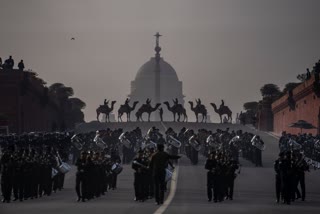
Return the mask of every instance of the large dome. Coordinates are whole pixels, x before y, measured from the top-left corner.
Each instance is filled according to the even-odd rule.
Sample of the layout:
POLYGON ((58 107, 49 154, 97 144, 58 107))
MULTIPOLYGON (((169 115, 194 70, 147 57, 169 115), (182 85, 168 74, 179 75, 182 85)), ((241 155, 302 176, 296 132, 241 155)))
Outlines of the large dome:
MULTIPOLYGON (((135 79, 136 81, 139 80, 147 78, 151 76, 154 76, 154 74, 156 66, 156 61, 155 57, 151 57, 149 61, 142 65, 138 71, 136 76, 135 79)), ((161 79, 163 78, 167 79, 168 78, 172 80, 173 81, 178 81, 178 77, 176 72, 172 66, 170 64, 163 60, 163 58, 161 57, 159 62, 160 68, 160 73, 161 79)))

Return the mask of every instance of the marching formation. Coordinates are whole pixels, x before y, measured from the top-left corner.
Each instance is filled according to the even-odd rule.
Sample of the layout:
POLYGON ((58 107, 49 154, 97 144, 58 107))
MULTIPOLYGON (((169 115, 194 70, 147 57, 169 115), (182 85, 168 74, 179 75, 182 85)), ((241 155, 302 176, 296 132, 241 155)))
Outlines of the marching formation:
POLYGON ((276 182, 276 201, 277 203, 281 202, 285 204, 289 204, 297 199, 302 199, 300 200, 305 201, 306 196, 305 189, 305 172, 309 171, 310 166, 315 169, 320 169, 320 145, 318 136, 314 137, 311 134, 307 135, 308 134, 293 135, 283 132, 281 137, 279 140, 279 150, 280 148, 279 158, 275 161, 274 165, 274 169, 276 174, 275 178, 276 182))
POLYGON ((28 134, 24 134, 19 136, 15 135, 4 136, 0 137, 0 145, 2 149, 1 160, 1 187, 3 198, 2 202, 10 203, 12 201, 22 201, 30 199, 35 199, 44 196, 50 196, 54 192, 62 190, 64 185, 64 175, 69 169, 68 165, 64 162, 68 157, 67 152, 69 149, 70 143, 70 137, 65 133, 32 133, 28 134))
MULTIPOLYGON (((217 129, 216 132, 200 128, 197 132, 191 129, 182 128, 179 132, 175 132, 172 128, 168 128, 163 135, 156 127, 150 128, 144 137, 141 130, 139 127, 131 131, 124 131, 120 129, 110 130, 110 129, 81 134, 65 133, 33 133, 18 135, 5 135, 0 136, 1 156, 1 187, 3 202, 22 201, 47 196, 63 189, 65 174, 69 172, 71 168, 67 162, 76 166, 75 188, 78 200, 83 202, 100 197, 108 191, 117 189, 117 178, 123 169, 122 164, 130 164, 134 172, 134 183, 135 201, 143 202, 154 197, 157 204, 162 204, 164 200, 164 194, 166 190, 174 169, 174 165, 182 154, 189 158, 192 165, 198 164, 198 158, 199 154, 207 157, 205 168, 207 172, 207 193, 208 201, 221 202, 225 200, 233 200, 234 181, 241 170, 239 157, 245 158, 258 166, 262 166, 262 152, 265 148, 265 144, 259 136, 241 130, 235 131, 217 129)), ((284 133, 279 141, 280 154, 274 165, 274 169, 276 173, 276 201, 288 204, 300 198, 304 201, 306 197, 305 188, 305 172, 309 170, 310 166, 316 169, 320 169, 319 158, 319 138, 304 134, 296 136, 284 133)))

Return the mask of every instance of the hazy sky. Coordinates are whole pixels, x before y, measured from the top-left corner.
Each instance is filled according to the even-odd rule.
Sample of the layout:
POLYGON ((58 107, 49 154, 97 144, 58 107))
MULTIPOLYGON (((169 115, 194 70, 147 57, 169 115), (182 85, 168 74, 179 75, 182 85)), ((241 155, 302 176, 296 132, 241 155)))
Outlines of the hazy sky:
POLYGON ((154 55, 154 35, 158 30, 163 36, 160 41, 163 58, 174 67, 182 83, 186 101, 201 97, 214 121, 218 119, 209 103, 214 102, 220 103, 222 97, 234 113, 241 111, 244 102, 260 100, 260 87, 266 83, 276 83, 282 88, 288 81, 296 81, 296 75, 305 71, 306 67, 312 67, 320 57, 320 0, 180 0, 32 0, 0 0, 0 55, 3 59, 12 54, 16 62, 24 58, 26 68, 34 69, 48 84, 61 82, 74 88, 76 96, 85 101, 87 105, 85 110, 86 120, 91 122, 95 117, 95 109, 104 99, 117 100, 116 109, 123 103, 130 90, 130 84, 141 65, 154 55), (77 38, 71 42, 71 37, 77 38))

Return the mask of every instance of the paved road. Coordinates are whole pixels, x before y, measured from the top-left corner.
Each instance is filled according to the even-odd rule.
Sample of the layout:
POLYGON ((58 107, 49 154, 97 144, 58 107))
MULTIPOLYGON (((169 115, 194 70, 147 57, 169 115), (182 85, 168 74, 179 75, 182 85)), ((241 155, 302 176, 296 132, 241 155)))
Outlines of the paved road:
MULTIPOLYGON (((206 172, 203 165, 206 159, 201 158, 198 166, 192 166, 185 157, 180 161, 176 192, 172 201, 163 213, 236 213, 284 213, 318 213, 320 210, 320 171, 312 171, 307 174, 306 182, 307 184, 307 197, 305 202, 296 202, 289 206, 275 203, 273 162, 277 155, 276 139, 264 133, 259 133, 266 143, 267 148, 263 155, 264 168, 257 168, 245 160, 241 160, 243 167, 240 175, 236 178, 234 200, 220 203, 212 203, 207 202, 206 193, 206 172)), ((137 213, 141 214, 144 213, 148 214, 153 213, 160 207, 155 205, 153 199, 143 203, 133 201, 133 171, 126 165, 124 171, 119 177, 118 189, 113 191, 108 192, 106 196, 84 203, 79 203, 75 202, 76 196, 74 190, 74 184, 75 176, 73 171, 67 175, 64 190, 49 197, 45 197, 40 199, 8 204, 0 204, 0 214, 13 214, 15 213, 32 214, 42 213, 46 214, 57 213, 79 214, 84 213, 127 213, 132 214, 137 213)))

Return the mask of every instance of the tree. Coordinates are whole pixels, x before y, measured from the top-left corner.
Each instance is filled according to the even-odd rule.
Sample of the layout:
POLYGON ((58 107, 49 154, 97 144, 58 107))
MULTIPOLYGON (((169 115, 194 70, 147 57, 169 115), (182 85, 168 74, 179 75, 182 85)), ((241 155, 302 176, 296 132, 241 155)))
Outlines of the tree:
POLYGON ((293 90, 295 88, 299 85, 300 85, 300 83, 296 83, 290 82, 292 83, 287 83, 284 88, 283 90, 283 94, 285 94, 289 91, 293 90))
POLYGON ((66 87, 64 84, 60 83, 53 83, 49 88, 49 93, 57 98, 60 102, 63 101, 67 100, 70 97, 74 95, 74 92, 72 88, 70 87, 66 87))
POLYGON ((261 87, 260 91, 263 98, 271 98, 273 99, 277 97, 281 94, 281 92, 278 86, 274 84, 265 84, 265 85, 261 87))
POLYGON ((86 103, 81 100, 82 99, 76 98, 70 98, 69 101, 71 104, 73 109, 78 109, 80 110, 85 108, 86 107, 86 103))
POLYGON ((243 110, 250 111, 256 112, 258 108, 258 102, 252 101, 253 102, 248 102, 244 103, 243 108, 245 109, 243 110))
POLYGON ((76 123, 83 122, 84 122, 84 115, 82 111, 80 111, 86 107, 86 106, 85 102, 78 98, 72 97, 74 94, 74 90, 70 87, 66 87, 64 84, 60 83, 53 83, 49 88, 49 95, 54 97, 59 101, 60 111, 60 115, 62 123, 61 124, 61 129, 67 128, 68 129, 72 129, 76 123))

